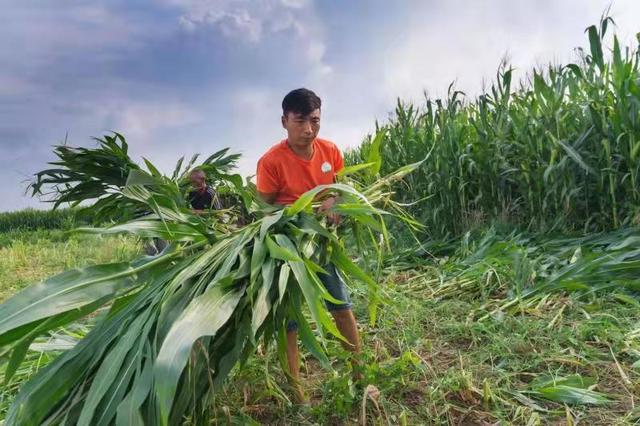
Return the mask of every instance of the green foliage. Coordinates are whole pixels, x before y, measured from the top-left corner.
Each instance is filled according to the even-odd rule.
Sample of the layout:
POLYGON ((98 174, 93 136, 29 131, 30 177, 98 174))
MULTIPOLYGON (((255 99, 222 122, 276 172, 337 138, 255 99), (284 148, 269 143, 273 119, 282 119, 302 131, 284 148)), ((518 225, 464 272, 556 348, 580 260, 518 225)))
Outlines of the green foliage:
POLYGON ((420 288, 429 289, 433 298, 456 298, 463 294, 473 296, 484 302, 481 310, 469 312, 469 320, 486 320, 490 317, 503 317, 506 313, 513 314, 529 312, 548 299, 550 294, 558 295, 569 293, 579 300, 594 301, 603 295, 613 295, 623 303, 634 304, 640 286, 640 229, 629 228, 581 237, 561 235, 535 234, 490 228, 482 232, 468 233, 463 239, 442 245, 435 250, 426 253, 412 252, 410 258, 404 253, 386 260, 393 270, 412 269, 424 270, 424 276, 414 284, 420 288), (433 257, 447 256, 434 265, 433 257))
POLYGON ((196 168, 204 170, 208 175, 209 180, 222 188, 232 187, 241 198, 248 202, 250 198, 243 189, 243 183, 240 175, 231 175, 227 173, 235 167, 239 154, 227 154, 229 148, 218 151, 199 164, 195 164, 199 156, 195 154, 183 168, 184 158, 179 159, 171 176, 166 178, 150 161, 143 159, 148 172, 144 170, 129 157, 127 141, 120 133, 114 133, 100 138, 95 138, 98 148, 71 147, 65 144, 53 147, 58 160, 50 163, 54 168, 44 170, 36 174, 34 181, 30 186, 32 196, 37 196, 53 204, 54 209, 64 204, 79 206, 78 211, 94 224, 117 221, 122 221, 144 215, 153 211, 143 200, 123 196, 122 189, 127 185, 144 184, 161 185, 164 191, 164 196, 177 206, 186 208, 186 194, 189 172, 196 168))
MULTIPOLYGON (((517 86, 513 81, 514 70, 505 65, 500 67, 495 81, 486 93, 472 100, 451 86, 445 99, 428 99, 422 108, 398 102, 393 119, 377 128, 377 135, 384 135, 381 147, 383 159, 381 173, 386 174, 402 165, 426 159, 418 170, 394 188, 400 201, 410 203, 423 200, 408 209, 425 226, 429 235, 435 238, 461 235, 478 225, 499 221, 521 225, 531 230, 600 231, 638 223, 640 208, 640 65, 638 48, 623 48, 614 35, 610 56, 603 53, 608 17, 599 26, 588 27, 590 49, 581 54, 578 62, 563 66, 550 65, 545 69, 535 69, 517 86)), ((380 142, 376 135, 345 156, 349 164, 376 160, 370 151, 380 142)))
POLYGON ((531 393, 538 396, 552 401, 571 404, 587 404, 600 405, 613 402, 603 394, 589 389, 595 384, 595 380, 591 378, 586 378, 579 375, 574 375, 567 377, 538 377, 531 385, 532 389, 531 393))
MULTIPOLYGON (((540 424, 563 422, 566 417, 564 403, 555 402, 530 392, 545 379, 570 377, 576 374, 596 380, 586 385, 614 402, 604 405, 569 404, 572 415, 589 424, 632 423, 635 418, 631 394, 626 391, 609 349, 616 355, 622 369, 634 382, 640 372, 632 366, 640 357, 639 340, 629 335, 640 319, 637 306, 619 301, 614 292, 583 300, 568 298, 559 293, 521 314, 492 316, 481 322, 468 322, 469 312, 482 312, 485 301, 473 291, 450 297, 431 298, 433 286, 424 286, 424 273, 434 273, 434 269, 397 271, 397 265, 390 265, 384 280, 385 293, 394 303, 381 307, 375 328, 361 322, 364 352, 360 360, 366 383, 374 384, 381 391, 377 409, 369 397, 365 403, 368 421, 396 424, 403 415, 409 424, 445 423, 452 419, 482 419, 493 422, 524 424, 536 418, 540 424)), ((284 381, 275 346, 267 347, 262 354, 250 358, 202 409, 210 418, 229 419, 235 424, 320 424, 359 422, 364 392, 362 384, 351 381, 348 354, 342 351, 337 339, 329 339, 327 345, 336 371, 322 369, 309 352, 303 352, 305 386, 313 402, 311 408, 291 406, 280 388, 284 381)), ((39 232, 16 237, 13 245, 0 253, 0 280, 4 285, 20 275, 18 288, 62 270, 98 263, 115 263, 132 257, 136 250, 135 240, 72 235, 63 240, 59 234, 39 232)), ((102 310, 97 316, 84 319, 81 326, 69 326, 36 339, 16 374, 0 393, 0 419, 5 414, 20 385, 83 338, 108 310, 102 310)), ((434 253, 449 272, 457 268, 453 264, 476 252, 483 233, 479 232, 469 236, 466 246, 459 242, 434 253), (460 258, 451 255, 458 250, 466 255, 460 258)), ((496 279, 492 271, 497 264, 493 256, 476 257, 475 272, 470 278, 481 288, 489 277, 496 279)), ((366 285, 352 285, 356 317, 366 317, 367 294, 366 285)), ((515 264, 507 251, 499 277, 507 289, 516 275, 506 268, 515 264)), ((196 342, 194 356, 204 357, 203 347, 196 342)), ((0 359, 0 381, 4 381, 5 360, 0 359)), ((566 244, 566 237, 558 236, 556 244, 549 245, 559 247, 566 244)), ((505 297, 505 292, 497 291, 492 297, 505 297)), ((567 252, 575 251, 576 246, 567 245, 567 252)), ((496 231, 503 238, 510 232, 496 231)))

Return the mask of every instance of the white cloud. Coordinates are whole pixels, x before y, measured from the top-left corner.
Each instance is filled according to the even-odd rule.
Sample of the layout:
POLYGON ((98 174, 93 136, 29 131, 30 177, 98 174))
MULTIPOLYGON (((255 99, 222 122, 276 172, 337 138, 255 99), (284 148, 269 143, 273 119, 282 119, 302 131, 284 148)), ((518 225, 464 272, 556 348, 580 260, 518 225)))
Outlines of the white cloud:
POLYGON ((311 0, 281 0, 281 3, 286 6, 292 8, 298 8, 296 9, 302 8, 309 5, 309 4, 311 0))
POLYGON ((312 64, 317 64, 316 72, 321 76, 328 75, 332 73, 332 67, 327 64, 323 63, 323 58, 325 54, 326 48, 325 44, 319 41, 310 41, 307 46, 306 55, 307 60, 312 64))
POLYGON ((180 23, 192 32, 202 26, 210 26, 218 28, 223 35, 231 39, 236 39, 254 43, 262 41, 264 37, 276 32, 291 28, 297 29, 297 22, 309 9, 305 3, 301 2, 288 3, 283 1, 271 0, 256 2, 244 0, 173 0, 172 3, 177 5, 184 11, 179 19, 180 23))
POLYGON ((195 7, 179 18, 180 24, 189 31, 195 31, 201 26, 206 25, 210 25, 218 28, 223 35, 231 39, 240 39, 252 43, 257 43, 262 39, 263 33, 263 23, 260 19, 253 17, 247 9, 239 8, 231 8, 227 10, 218 7, 210 8, 195 7))
MULTIPOLYGON (((503 56, 507 53, 520 78, 535 65, 545 65, 551 62, 563 63, 575 59, 574 47, 587 45, 586 35, 582 32, 585 27, 598 22, 600 16, 609 4, 610 0, 575 0, 558 2, 550 0, 532 2, 527 0, 480 2, 454 0, 436 5, 418 2, 414 4, 414 19, 403 24, 403 30, 399 28, 395 43, 377 47, 385 53, 371 57, 377 66, 383 67, 382 89, 386 92, 384 96, 390 99, 397 96, 405 99, 420 100, 424 89, 434 96, 445 96, 449 84, 456 79, 456 87, 472 95, 480 92, 483 79, 492 81, 503 56)), ((617 0, 613 5, 611 13, 620 25, 618 30, 627 40, 631 28, 637 28, 637 19, 640 15, 640 2, 633 0, 617 0)))
POLYGON ((227 143, 243 154, 239 164, 240 172, 245 175, 254 175, 257 162, 261 155, 271 146, 287 136, 280 123, 281 110, 280 105, 283 95, 272 88, 264 87, 247 86, 232 93, 231 112, 231 121, 228 126, 227 143))
POLYGON ((97 53, 113 47, 128 46, 132 49, 135 45, 135 39, 146 30, 134 24, 124 15, 113 13, 105 5, 93 4, 46 7, 48 6, 36 7, 25 4, 17 4, 4 10, 0 20, 4 37, 3 44, 6 48, 0 50, 0 58, 9 57, 15 60, 15 55, 19 53, 19 58, 29 58, 31 67, 44 65, 63 55, 69 57, 75 53, 93 51, 97 53))
POLYGON ((320 20, 316 14, 313 2, 309 0, 267 0, 259 1, 237 0, 167 0, 172 4, 179 7, 183 12, 178 21, 184 29, 191 33, 211 27, 232 42, 240 41, 249 45, 268 45, 272 37, 288 31, 294 44, 293 52, 301 52, 307 66, 314 75, 329 75, 333 69, 325 60, 325 35, 320 20))

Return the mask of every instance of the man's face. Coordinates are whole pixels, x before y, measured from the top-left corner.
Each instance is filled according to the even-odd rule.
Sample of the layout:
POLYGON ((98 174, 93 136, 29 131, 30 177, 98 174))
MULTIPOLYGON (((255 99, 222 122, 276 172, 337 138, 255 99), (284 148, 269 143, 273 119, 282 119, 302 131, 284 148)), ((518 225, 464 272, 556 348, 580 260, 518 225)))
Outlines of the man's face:
POLYGON ((201 189, 206 186, 205 185, 205 176, 202 174, 195 173, 195 174, 190 175, 190 181, 193 188, 197 189, 201 189))
POLYGON ((282 125, 287 131, 289 143, 301 148, 309 146, 317 136, 320 128, 320 109, 316 109, 306 116, 298 113, 290 112, 286 115, 282 117, 282 125))

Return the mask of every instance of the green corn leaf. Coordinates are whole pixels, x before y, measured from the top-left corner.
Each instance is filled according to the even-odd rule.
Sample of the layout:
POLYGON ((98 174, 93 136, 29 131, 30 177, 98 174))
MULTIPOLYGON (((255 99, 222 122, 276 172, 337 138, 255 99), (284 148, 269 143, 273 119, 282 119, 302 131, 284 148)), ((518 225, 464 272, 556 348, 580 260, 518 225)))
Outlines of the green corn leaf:
POLYGON ((295 313, 295 317, 298 327, 299 335, 302 343, 316 359, 320 362, 321 366, 326 369, 331 369, 331 365, 323 348, 318 342, 306 319, 300 310, 293 310, 295 313))
MULTIPOLYGON (((135 358, 131 357, 128 364, 125 363, 125 358, 129 352, 135 348, 141 336, 144 323, 148 320, 148 316, 144 315, 140 315, 128 326, 126 331, 102 362, 90 387, 78 421, 78 425, 84 425, 101 424, 112 419, 108 417, 101 420, 98 418, 93 418, 99 403, 106 397, 113 397, 113 393, 107 394, 112 384, 116 381, 122 381, 131 377, 135 370, 135 358)), ((115 409, 112 414, 115 415, 115 409)))
POLYGON ((191 302, 172 326, 160 349, 154 368, 154 373, 160 417, 162 425, 167 424, 178 381, 188 360, 189 354, 194 343, 199 338, 205 336, 213 336, 228 320, 232 315, 239 301, 243 291, 234 289, 228 290, 220 283, 219 283, 191 302))
MULTIPOLYGON (((8 424, 26 424, 40 425, 51 413, 52 409, 61 400, 78 384, 82 385, 92 364, 97 364, 101 358, 104 352, 117 337, 123 323, 135 310, 128 306, 114 316, 111 321, 99 324, 84 338, 70 350, 65 352, 52 363, 42 369, 22 387, 12 404, 5 419, 8 424)), ((143 290, 141 295, 149 294, 143 290)))
POLYGON ((385 134, 385 130, 380 130, 376 134, 371 143, 369 150, 369 155, 367 159, 367 163, 372 163, 373 165, 369 170, 372 175, 376 175, 379 174, 382 164, 382 158, 380 149, 382 141, 384 140, 385 134))
POLYGON ((284 213, 284 210, 279 210, 279 211, 271 215, 264 217, 261 222, 259 238, 264 241, 266 234, 271 227, 275 224, 280 221, 284 213))
POLYGON ((126 181, 125 186, 144 185, 157 185, 161 183, 157 178, 146 172, 138 169, 134 169, 130 171, 126 181))
POLYGON ((371 288, 375 288, 379 286, 371 277, 354 263, 349 258, 341 247, 334 242, 331 246, 332 250, 331 257, 332 262, 342 270, 355 278, 364 282, 371 288))
POLYGON ((28 287, 0 305, 0 339, 6 333, 20 326, 61 313, 82 307, 109 296, 113 297, 120 291, 134 287, 141 284, 134 279, 134 275, 152 267, 160 265, 170 260, 171 255, 166 255, 145 262, 136 267, 129 263, 118 263, 92 266, 68 271, 48 279, 41 283, 28 287))
POLYGON ((268 248, 265 242, 265 240, 257 237, 254 238, 252 257, 251 255, 251 269, 250 280, 253 282, 261 271, 262 267, 268 251, 268 248))
POLYGON ((148 170, 153 177, 161 177, 162 175, 158 169, 148 160, 145 158, 143 158, 143 160, 148 170))
POLYGON ((361 204, 345 203, 340 203, 333 206, 330 210, 336 213, 344 215, 359 215, 369 215, 374 214, 379 215, 384 214, 388 214, 387 212, 370 206, 361 204))
POLYGON ((145 424, 140 411, 140 408, 146 399, 151 389, 153 374, 152 362, 147 360, 139 376, 134 379, 134 383, 131 390, 118 406, 116 418, 116 426, 144 426, 145 424))
POLYGON ((543 376, 537 377, 530 383, 530 387, 535 390, 546 387, 562 385, 586 389, 587 388, 596 384, 596 379, 589 377, 585 377, 578 374, 563 377, 543 376))
MULTIPOLYGON (((61 326, 68 324, 93 312, 109 301, 111 297, 107 296, 83 307, 49 317, 45 320, 35 323, 27 324, 27 326, 31 326, 30 331, 14 344, 10 359, 4 374, 5 384, 13 377, 24 358, 31 344, 37 336, 49 330, 53 330, 61 326)), ((8 338, 5 342, 0 342, 1 346, 14 340, 8 335, 12 333, 5 333, 8 338)))
POLYGON ((165 222, 157 220, 138 220, 119 225, 115 225, 107 228, 89 228, 83 227, 77 228, 72 232, 87 234, 99 234, 103 235, 114 234, 133 234, 145 238, 159 238, 171 241, 178 241, 182 242, 191 241, 195 242, 202 241, 207 241, 207 236, 198 231, 191 226, 180 223, 169 222, 165 222))
POLYGON ((265 238, 265 241, 269 251, 271 257, 277 259, 288 261, 299 261, 303 260, 299 257, 295 248, 291 249, 292 245, 286 244, 283 246, 284 237, 281 233, 274 236, 279 243, 274 242, 268 234, 265 238))
POLYGON ((289 279, 291 269, 289 265, 285 263, 281 266, 278 281, 279 303, 282 303, 285 293, 286 295, 288 281, 289 279))
POLYGON ((350 166, 346 166, 336 173, 340 177, 344 176, 348 176, 364 170, 372 169, 376 166, 376 162, 369 162, 365 163, 362 163, 350 166))
POLYGON ((612 296, 623 303, 640 308, 640 303, 637 299, 626 294, 618 293, 616 293, 612 296))
POLYGON ((262 265, 262 284, 260 287, 259 291, 253 306, 253 313, 251 327, 253 337, 271 310, 271 300, 269 297, 269 293, 272 287, 275 270, 275 260, 270 259, 262 265))
POLYGON ((590 174, 595 174, 595 171, 588 165, 586 163, 578 152, 570 146, 564 142, 560 140, 555 140, 565 151, 569 157, 573 160, 586 172, 590 174))
POLYGON ((578 405, 604 405, 613 402, 604 394, 587 389, 580 388, 564 385, 558 385, 537 389, 534 393, 545 399, 556 402, 578 405))
POLYGON ((591 25, 587 29, 590 45, 590 50, 592 58, 594 62, 598 67, 601 71, 604 67, 604 63, 602 47, 601 40, 599 36, 598 31, 595 25, 591 25))

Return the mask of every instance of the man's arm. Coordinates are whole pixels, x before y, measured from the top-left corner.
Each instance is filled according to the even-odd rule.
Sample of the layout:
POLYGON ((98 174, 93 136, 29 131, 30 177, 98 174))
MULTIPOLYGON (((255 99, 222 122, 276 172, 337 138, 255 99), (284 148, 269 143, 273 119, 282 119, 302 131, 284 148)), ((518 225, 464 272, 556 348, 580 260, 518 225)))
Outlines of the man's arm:
POLYGON ((268 204, 275 204, 276 198, 277 200, 278 191, 281 186, 280 178, 279 177, 276 164, 264 157, 263 157, 258 161, 256 177, 257 182, 256 185, 259 196, 268 204))

